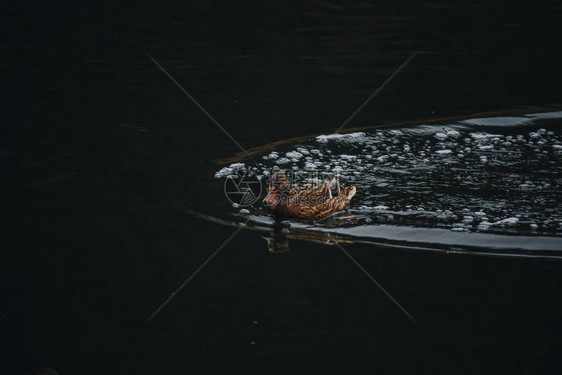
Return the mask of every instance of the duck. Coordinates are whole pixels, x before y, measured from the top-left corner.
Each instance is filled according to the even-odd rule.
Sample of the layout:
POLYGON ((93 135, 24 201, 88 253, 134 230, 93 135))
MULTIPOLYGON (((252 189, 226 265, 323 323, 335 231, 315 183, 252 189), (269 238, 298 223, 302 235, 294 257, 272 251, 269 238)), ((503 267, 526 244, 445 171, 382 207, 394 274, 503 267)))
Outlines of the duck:
POLYGON ((277 171, 271 176, 267 194, 263 201, 269 208, 270 213, 277 216, 317 221, 331 216, 348 208, 351 200, 356 193, 356 186, 351 186, 347 187, 341 186, 335 177, 326 179, 323 183, 314 185, 308 185, 297 187, 291 187, 291 183, 283 171, 277 171))

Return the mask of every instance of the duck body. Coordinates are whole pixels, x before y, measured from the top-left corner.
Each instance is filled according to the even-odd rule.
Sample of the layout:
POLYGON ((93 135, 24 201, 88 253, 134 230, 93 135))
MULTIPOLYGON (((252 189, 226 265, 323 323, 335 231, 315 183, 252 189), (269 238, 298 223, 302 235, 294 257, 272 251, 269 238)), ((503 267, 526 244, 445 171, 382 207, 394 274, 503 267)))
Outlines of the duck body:
POLYGON ((269 213, 279 216, 312 220, 320 220, 339 212, 349 207, 350 201, 356 192, 355 186, 345 187, 339 185, 335 178, 325 181, 319 185, 308 185, 300 187, 292 187, 286 175, 282 172, 276 172, 271 176, 267 197, 262 201, 269 205, 269 213))

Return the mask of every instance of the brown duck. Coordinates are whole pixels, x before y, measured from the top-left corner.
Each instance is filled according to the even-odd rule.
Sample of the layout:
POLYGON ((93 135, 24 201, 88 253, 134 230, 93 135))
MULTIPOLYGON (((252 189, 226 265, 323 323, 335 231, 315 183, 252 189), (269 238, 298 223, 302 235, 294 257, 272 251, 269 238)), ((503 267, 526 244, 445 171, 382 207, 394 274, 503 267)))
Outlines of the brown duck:
POLYGON ((264 199, 263 202, 269 205, 269 209, 270 213, 281 216, 313 220, 319 220, 327 217, 346 209, 349 205, 351 198, 356 194, 356 186, 345 187, 340 186, 335 178, 325 181, 319 185, 308 185, 300 187, 292 187, 284 172, 275 172, 271 177, 267 195, 264 199))

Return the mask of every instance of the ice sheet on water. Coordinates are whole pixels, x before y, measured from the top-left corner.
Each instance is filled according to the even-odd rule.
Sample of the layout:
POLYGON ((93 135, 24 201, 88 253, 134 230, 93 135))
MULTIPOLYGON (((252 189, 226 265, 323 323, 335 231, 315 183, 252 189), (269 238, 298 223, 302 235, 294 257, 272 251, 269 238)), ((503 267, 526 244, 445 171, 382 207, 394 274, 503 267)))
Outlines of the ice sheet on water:
POLYGON ((519 126, 527 124, 532 121, 527 117, 490 117, 486 118, 479 118, 464 120, 460 122, 471 125, 486 126, 519 126))
POLYGON ((365 140, 365 132, 354 132, 356 133, 338 134, 321 135, 317 137, 316 136, 316 140, 321 143, 326 143, 330 141, 343 142, 359 142, 365 140))
MULTIPOLYGON (((357 192, 351 207, 363 207, 360 212, 374 224, 391 223, 442 227, 457 231, 529 231, 562 235, 562 204, 558 198, 562 177, 562 135, 557 126, 551 125, 553 118, 562 118, 562 111, 555 114, 540 114, 518 117, 502 117, 466 120, 461 123, 424 125, 394 129, 381 129, 345 134, 322 135, 302 144, 288 145, 268 154, 257 166, 256 174, 266 176, 274 167, 299 172, 331 172, 340 176, 344 185, 356 184, 357 192), (392 207, 392 214, 380 209, 381 206, 392 207)), ((242 163, 236 163, 217 171, 215 177, 224 177, 247 167, 242 163)))
POLYGON ((538 113, 526 115, 526 117, 533 119, 562 119, 562 111, 553 111, 555 112, 550 112, 538 113))

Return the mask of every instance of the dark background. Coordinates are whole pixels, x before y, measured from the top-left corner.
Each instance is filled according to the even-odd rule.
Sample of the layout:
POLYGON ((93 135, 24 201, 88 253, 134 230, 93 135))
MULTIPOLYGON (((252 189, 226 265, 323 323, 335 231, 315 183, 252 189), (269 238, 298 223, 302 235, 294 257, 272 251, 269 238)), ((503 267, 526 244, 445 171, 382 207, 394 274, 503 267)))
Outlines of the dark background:
POLYGON ((61 374, 164 373, 217 370, 262 373, 354 371, 362 367, 370 372, 558 373, 562 335, 562 263, 551 260, 498 258, 400 251, 356 245, 347 248, 418 321, 415 326, 335 247, 292 240, 290 253, 269 254, 260 234, 242 231, 148 326, 142 322, 235 230, 181 214, 169 197, 181 190, 186 201, 209 201, 209 207, 223 196, 192 196, 188 187, 217 171, 211 161, 239 151, 156 67, 145 53, 159 61, 246 148, 285 138, 334 131, 414 50, 420 53, 348 126, 352 127, 516 108, 561 106, 561 5, 512 2, 458 2, 429 0, 424 2, 298 1, 274 2, 142 2, 113 4, 22 1, 2 4, 1 182, 3 239, 0 283, 1 307, 2 373, 32 373, 46 365, 61 374))

